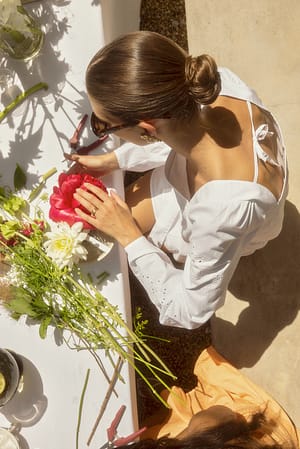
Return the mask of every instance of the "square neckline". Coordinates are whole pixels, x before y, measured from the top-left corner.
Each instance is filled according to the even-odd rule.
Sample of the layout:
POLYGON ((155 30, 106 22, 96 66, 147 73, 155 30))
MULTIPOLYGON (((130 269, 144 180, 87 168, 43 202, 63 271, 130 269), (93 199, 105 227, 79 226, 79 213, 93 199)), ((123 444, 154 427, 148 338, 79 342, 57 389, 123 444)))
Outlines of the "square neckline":
POLYGON ((278 199, 272 191, 267 187, 253 179, 252 181, 240 179, 215 179, 208 181, 196 190, 192 196, 190 192, 187 173, 187 160, 184 156, 172 149, 167 158, 165 168, 165 175, 175 189, 185 200, 190 201, 197 195, 199 191, 203 189, 207 184, 212 185, 215 181, 227 183, 234 182, 238 182, 245 185, 249 184, 253 185, 254 184, 258 186, 268 193, 272 198, 276 204, 280 203, 285 193, 287 185, 287 164, 285 147, 281 130, 277 121, 270 111, 262 105, 256 103, 256 102, 238 96, 219 94, 223 97, 229 97, 235 99, 244 101, 247 105, 249 112, 251 127, 251 131, 253 146, 254 167, 258 162, 258 156, 254 144, 258 145, 262 152, 265 153, 258 142, 254 126, 252 112, 252 105, 260 108, 270 114, 275 126, 278 138, 281 144, 282 151, 281 153, 282 165, 280 165, 283 171, 283 177, 282 188, 278 199), (170 178, 168 169, 173 162, 181 158, 184 160, 184 178, 185 184, 183 187, 183 192, 179 190, 171 180, 170 178))

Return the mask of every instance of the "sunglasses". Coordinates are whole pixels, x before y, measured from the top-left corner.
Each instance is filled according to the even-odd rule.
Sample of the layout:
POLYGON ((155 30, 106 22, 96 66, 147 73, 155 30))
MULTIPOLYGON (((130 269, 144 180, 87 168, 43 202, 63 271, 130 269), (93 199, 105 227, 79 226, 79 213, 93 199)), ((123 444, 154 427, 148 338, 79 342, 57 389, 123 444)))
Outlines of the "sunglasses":
POLYGON ((97 137, 101 138, 112 133, 114 133, 122 129, 136 126, 139 122, 137 121, 133 123, 129 123, 115 126, 113 127, 109 127, 108 123, 100 119, 92 112, 91 117, 91 126, 92 130, 97 137))

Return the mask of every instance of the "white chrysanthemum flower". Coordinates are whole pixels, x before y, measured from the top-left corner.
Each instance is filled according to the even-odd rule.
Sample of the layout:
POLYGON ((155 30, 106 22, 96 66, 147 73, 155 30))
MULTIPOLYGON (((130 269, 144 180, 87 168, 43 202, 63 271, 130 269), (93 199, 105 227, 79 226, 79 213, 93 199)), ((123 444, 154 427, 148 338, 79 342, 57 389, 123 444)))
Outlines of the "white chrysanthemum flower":
POLYGON ((56 229, 45 233, 45 235, 48 240, 44 243, 44 247, 48 256, 61 268, 68 266, 70 268, 81 260, 86 260, 88 252, 86 248, 81 243, 87 238, 88 232, 83 230, 83 224, 79 222, 74 224, 71 227, 67 222, 62 222, 56 225, 56 229))

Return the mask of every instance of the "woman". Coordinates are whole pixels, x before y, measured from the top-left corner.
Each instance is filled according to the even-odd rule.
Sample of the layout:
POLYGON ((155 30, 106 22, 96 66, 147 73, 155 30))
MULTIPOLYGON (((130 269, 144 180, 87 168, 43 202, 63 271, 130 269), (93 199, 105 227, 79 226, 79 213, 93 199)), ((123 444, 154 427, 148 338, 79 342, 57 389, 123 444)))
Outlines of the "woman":
POLYGON ((115 238, 125 249, 131 269, 147 291, 148 295, 159 311, 161 324, 192 329, 204 324, 223 303, 229 282, 241 256, 249 255, 277 236, 282 228, 284 204, 288 189, 286 155, 281 133, 278 124, 253 91, 228 69, 219 68, 208 54, 193 58, 171 40, 153 32, 134 32, 119 38, 98 52, 88 66, 86 77, 87 90, 93 111, 92 120, 93 131, 99 136, 111 133, 137 145, 158 140, 163 142, 161 154, 157 150, 152 153, 143 147, 141 154, 128 146, 123 150, 104 156, 70 157, 86 169, 98 170, 100 174, 118 168, 132 168, 135 158, 139 170, 156 167, 127 189, 125 203, 115 193, 110 196, 89 184, 87 192, 79 189, 75 198, 89 211, 90 215, 77 209, 78 215, 100 230, 115 238))
POLYGON ((195 365, 194 372, 198 379, 197 386, 187 394, 178 387, 173 387, 171 392, 164 391, 163 395, 170 406, 170 410, 165 409, 165 417, 154 417, 150 420, 151 424, 143 435, 143 441, 129 446, 133 449, 176 448, 200 449, 205 448, 249 448, 253 449, 264 448, 299 448, 297 430, 289 417, 279 404, 264 391, 231 365, 211 346, 201 353, 195 365))

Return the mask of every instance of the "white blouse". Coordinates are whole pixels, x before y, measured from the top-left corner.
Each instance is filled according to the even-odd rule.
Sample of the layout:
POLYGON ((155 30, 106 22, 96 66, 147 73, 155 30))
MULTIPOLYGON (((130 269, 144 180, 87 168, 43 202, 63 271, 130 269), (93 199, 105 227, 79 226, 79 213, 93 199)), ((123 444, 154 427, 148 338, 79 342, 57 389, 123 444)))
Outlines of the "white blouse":
MULTIPOLYGON (((268 133, 267 125, 263 124, 256 131, 252 125, 255 172, 254 181, 226 180, 214 180, 206 183, 189 199, 188 186, 185 165, 185 158, 162 145, 161 164, 165 161, 166 153, 168 157, 164 168, 166 178, 173 188, 182 215, 181 226, 182 241, 177 243, 185 260, 183 270, 175 268, 169 256, 143 236, 130 243, 126 248, 129 264, 133 272, 145 288, 151 300, 159 311, 161 324, 182 327, 190 329, 198 327, 208 321, 218 307, 224 303, 227 287, 241 256, 249 255, 277 236, 281 230, 284 210, 284 204, 288 189, 286 155, 281 133, 278 125, 274 118, 279 154, 277 161, 273 161, 263 150, 259 143, 268 133), (258 158, 273 165, 281 165, 284 175, 284 183, 281 195, 278 201, 268 189, 257 182, 257 174, 258 158)), ((250 116, 252 121, 251 102, 266 110, 253 90, 247 87, 237 76, 227 69, 220 69, 222 89, 220 94, 247 101, 250 116)), ((146 170, 152 167, 150 150, 147 160, 138 158, 138 165, 146 170)), ((157 151, 154 158, 154 166, 160 165, 157 151)), ((131 163, 139 150, 131 150, 131 163)), ((144 151, 144 159, 147 152, 147 147, 144 151)), ((168 208, 167 202, 163 207, 168 208)))

